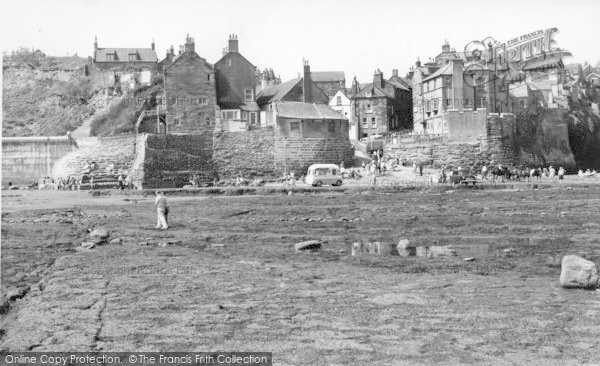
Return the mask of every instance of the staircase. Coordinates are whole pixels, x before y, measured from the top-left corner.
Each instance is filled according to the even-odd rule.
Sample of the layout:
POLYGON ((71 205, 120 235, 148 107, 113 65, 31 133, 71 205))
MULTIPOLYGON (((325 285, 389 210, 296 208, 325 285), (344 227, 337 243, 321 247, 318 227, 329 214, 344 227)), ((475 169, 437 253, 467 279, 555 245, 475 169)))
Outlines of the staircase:
POLYGON ((125 135, 97 139, 97 143, 83 147, 64 156, 55 163, 52 174, 54 178, 66 178, 73 176, 82 181, 81 189, 91 188, 89 182, 93 176, 94 182, 94 188, 112 188, 118 186, 118 176, 121 175, 125 179, 131 168, 135 159, 136 135, 125 135), (95 168, 87 173, 86 169, 86 165, 90 164, 94 162, 95 168), (106 170, 111 164, 115 167, 111 170, 106 170))

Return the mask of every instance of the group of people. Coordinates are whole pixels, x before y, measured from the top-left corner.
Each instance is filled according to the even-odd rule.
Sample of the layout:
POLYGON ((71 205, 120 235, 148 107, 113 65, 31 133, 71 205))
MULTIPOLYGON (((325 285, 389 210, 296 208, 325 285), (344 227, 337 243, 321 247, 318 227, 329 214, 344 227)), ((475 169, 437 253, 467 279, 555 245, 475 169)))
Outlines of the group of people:
POLYGON ((553 166, 533 168, 523 167, 510 167, 500 164, 496 165, 492 164, 482 164, 480 168, 474 166, 468 167, 463 167, 459 166, 455 168, 443 166, 441 169, 439 181, 443 183, 451 180, 452 176, 472 176, 482 180, 489 180, 496 181, 497 179, 506 180, 527 180, 531 181, 534 179, 547 179, 553 182, 562 182, 566 173, 564 166, 557 169, 553 166))
POLYGON ((597 173, 596 170, 594 170, 586 169, 585 173, 581 168, 578 172, 578 176, 581 177, 586 178, 595 177, 597 173))
POLYGON ((81 186, 81 179, 77 179, 71 175, 67 178, 52 178, 47 176, 43 178, 38 182, 37 186, 39 190, 45 189, 68 190, 79 190, 81 186))

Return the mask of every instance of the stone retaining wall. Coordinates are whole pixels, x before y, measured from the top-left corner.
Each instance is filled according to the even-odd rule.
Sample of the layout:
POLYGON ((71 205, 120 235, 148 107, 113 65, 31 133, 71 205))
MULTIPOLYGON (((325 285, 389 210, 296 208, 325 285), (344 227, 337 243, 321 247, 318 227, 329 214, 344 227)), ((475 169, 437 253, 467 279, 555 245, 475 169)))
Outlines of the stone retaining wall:
POLYGON ((240 174, 247 178, 258 177, 271 177, 275 176, 274 150, 274 133, 272 129, 266 129, 264 130, 259 130, 239 132, 222 132, 214 136, 214 148, 212 158, 218 175, 220 179, 227 179, 239 176, 240 174))
POLYGON ((52 175, 52 171, 54 163, 64 156, 78 148, 75 140, 69 138, 65 136, 52 136, 48 137, 6 137, 2 139, 2 186, 11 182, 16 185, 25 184, 31 184, 38 181, 39 178, 52 175))

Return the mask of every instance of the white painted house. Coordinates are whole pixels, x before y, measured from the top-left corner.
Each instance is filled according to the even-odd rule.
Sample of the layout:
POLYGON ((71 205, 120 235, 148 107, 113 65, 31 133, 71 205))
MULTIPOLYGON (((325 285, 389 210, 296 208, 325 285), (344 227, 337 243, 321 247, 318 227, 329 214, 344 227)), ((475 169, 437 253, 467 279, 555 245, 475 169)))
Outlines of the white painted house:
POLYGON ((352 140, 358 140, 358 129, 355 122, 353 124, 351 101, 349 97, 345 94, 343 90, 338 90, 336 94, 330 99, 329 104, 330 107, 338 112, 342 115, 350 120, 349 137, 352 140))

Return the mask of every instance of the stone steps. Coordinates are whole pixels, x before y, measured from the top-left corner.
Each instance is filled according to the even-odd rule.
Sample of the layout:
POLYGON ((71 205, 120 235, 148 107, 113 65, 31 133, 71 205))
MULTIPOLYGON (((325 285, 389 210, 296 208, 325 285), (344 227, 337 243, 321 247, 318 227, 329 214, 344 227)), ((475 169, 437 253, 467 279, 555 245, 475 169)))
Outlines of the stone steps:
POLYGON ((118 174, 126 175, 131 168, 135 157, 135 151, 136 135, 126 135, 124 136, 112 137, 99 139, 96 144, 88 145, 68 154, 55 163, 52 175, 56 178, 65 178, 70 176, 81 177, 85 175, 89 177, 94 177, 94 180, 117 181, 118 174), (95 162, 95 169, 88 172, 86 169, 86 164, 95 162), (111 171, 107 171, 107 167, 112 164, 115 168, 111 171))

